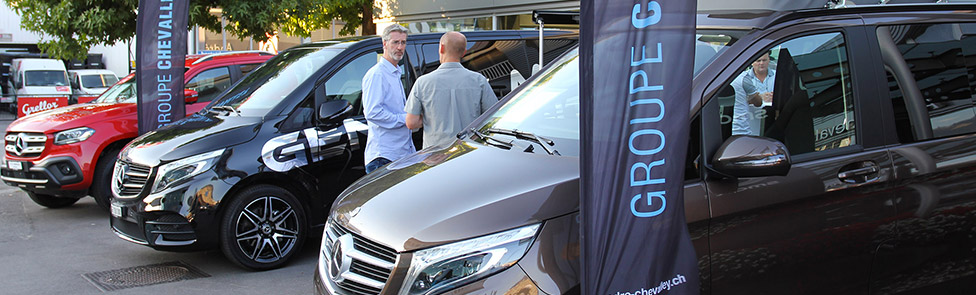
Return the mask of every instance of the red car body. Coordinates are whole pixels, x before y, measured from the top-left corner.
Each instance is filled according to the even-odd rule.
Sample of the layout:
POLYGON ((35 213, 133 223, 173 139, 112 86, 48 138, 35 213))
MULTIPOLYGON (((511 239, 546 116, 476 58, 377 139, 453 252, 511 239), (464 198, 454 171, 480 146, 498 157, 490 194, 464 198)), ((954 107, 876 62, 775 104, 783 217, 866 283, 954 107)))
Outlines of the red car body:
MULTIPOLYGON (((103 98, 109 95, 119 95, 111 88, 122 87, 135 88, 132 73, 121 80, 92 103, 70 105, 19 118, 8 125, 5 136, 5 153, 0 171, 4 183, 23 189, 38 204, 52 208, 68 206, 87 195, 92 195, 100 205, 107 208, 108 204, 111 170, 119 150, 138 135, 138 118, 136 101, 130 98, 126 101, 103 98), (57 133, 85 127, 94 132, 81 141, 64 144, 54 144, 57 133)), ((209 55, 187 55, 184 79, 188 87, 199 85, 210 85, 197 88, 207 92, 208 99, 197 101, 198 93, 192 89, 187 91, 186 115, 202 110, 220 92, 242 78, 245 74, 271 57, 269 53, 250 52, 209 55)))

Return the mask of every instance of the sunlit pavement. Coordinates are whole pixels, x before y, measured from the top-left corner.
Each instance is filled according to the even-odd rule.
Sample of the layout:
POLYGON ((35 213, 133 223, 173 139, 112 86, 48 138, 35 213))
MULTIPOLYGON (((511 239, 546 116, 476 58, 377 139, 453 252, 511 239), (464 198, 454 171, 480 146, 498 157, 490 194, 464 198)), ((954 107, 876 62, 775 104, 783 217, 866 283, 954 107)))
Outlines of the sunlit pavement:
MULTIPOLYGON (((183 253, 163 252, 122 240, 113 234, 109 224, 108 212, 98 207, 92 198, 87 197, 70 207, 59 209, 49 209, 33 203, 23 191, 0 183, 0 294, 96 294, 101 293, 126 294, 313 294, 313 277, 319 240, 317 235, 307 240, 301 252, 284 268, 262 272, 253 272, 241 269, 225 258, 219 250, 183 253), (104 291, 86 277, 94 273, 158 264, 169 262, 181 262, 195 268, 210 276, 172 282, 104 291)), ((3 131, 11 121, 0 119, 0 127, 3 131)))

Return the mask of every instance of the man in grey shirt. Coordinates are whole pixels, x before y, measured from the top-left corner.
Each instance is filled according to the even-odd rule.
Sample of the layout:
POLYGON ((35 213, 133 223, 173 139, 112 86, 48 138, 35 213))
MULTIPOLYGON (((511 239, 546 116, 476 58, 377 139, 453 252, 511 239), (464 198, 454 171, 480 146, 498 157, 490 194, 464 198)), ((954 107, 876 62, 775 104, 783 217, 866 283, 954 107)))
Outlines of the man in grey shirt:
POLYGON ((423 127, 423 148, 450 145, 456 138, 456 134, 498 101, 487 80, 483 75, 464 68, 459 62, 466 52, 466 39, 463 34, 456 32, 446 32, 439 41, 439 58, 441 65, 434 71, 418 78, 407 98, 405 106, 407 127, 413 130, 423 127))

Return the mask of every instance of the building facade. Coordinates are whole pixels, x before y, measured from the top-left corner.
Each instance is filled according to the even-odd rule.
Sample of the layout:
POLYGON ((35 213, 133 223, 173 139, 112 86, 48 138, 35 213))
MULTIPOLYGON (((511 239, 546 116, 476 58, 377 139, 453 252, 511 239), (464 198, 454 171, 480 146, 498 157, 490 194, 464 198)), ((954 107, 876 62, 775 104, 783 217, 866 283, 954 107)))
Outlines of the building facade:
MULTIPOLYGON (((405 25, 412 33, 429 32, 491 30, 537 30, 539 26, 532 21, 532 11, 539 10, 579 11, 581 1, 549 0, 467 0, 433 1, 376 0, 377 15, 375 21, 379 32, 386 26, 393 23, 405 25)), ((557 29, 578 29, 578 26, 551 26, 557 29)))

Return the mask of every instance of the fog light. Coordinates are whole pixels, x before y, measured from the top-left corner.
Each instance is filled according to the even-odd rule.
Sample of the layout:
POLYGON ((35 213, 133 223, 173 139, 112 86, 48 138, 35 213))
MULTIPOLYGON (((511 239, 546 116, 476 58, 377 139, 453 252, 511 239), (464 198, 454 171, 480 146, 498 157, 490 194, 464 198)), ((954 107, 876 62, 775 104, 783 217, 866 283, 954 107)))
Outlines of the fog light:
POLYGON ((73 170, 70 165, 65 164, 61 164, 59 165, 58 165, 60 172, 64 175, 69 175, 73 174, 73 170))

